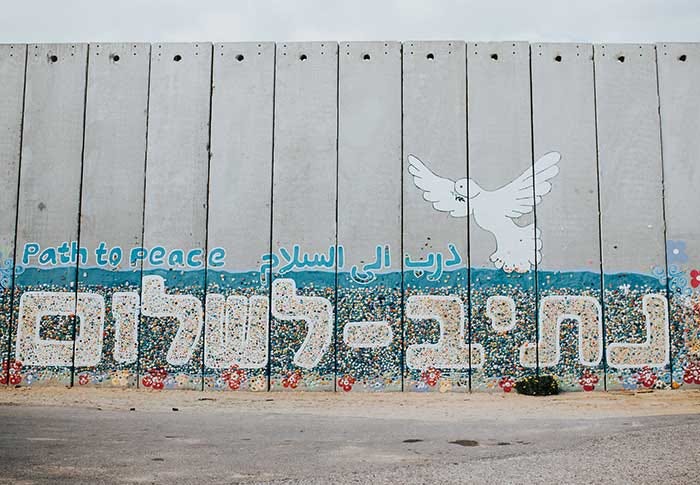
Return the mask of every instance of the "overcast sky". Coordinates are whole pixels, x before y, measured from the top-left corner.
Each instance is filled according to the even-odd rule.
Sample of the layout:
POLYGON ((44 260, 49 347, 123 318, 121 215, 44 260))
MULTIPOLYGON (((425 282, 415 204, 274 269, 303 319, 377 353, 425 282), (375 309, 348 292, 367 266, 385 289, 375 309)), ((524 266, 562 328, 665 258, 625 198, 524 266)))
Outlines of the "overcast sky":
POLYGON ((482 0, 478 1, 440 0, 177 0, 2 0, 3 8, 0 14, 0 42, 166 41, 325 40, 411 40, 430 39, 618 42, 700 41, 700 0, 557 0, 482 0))

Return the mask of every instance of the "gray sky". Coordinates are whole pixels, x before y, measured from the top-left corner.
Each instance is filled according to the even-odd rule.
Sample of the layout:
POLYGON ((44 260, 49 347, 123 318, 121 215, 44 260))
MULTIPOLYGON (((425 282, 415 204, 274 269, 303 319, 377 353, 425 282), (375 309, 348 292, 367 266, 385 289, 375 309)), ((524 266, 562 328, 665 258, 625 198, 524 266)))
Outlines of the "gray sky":
POLYGON ((323 40, 406 40, 435 39, 617 42, 700 41, 700 0, 557 0, 482 0, 478 1, 440 0, 285 0, 45 0, 4 0, 0 23, 0 42, 166 41, 323 40))

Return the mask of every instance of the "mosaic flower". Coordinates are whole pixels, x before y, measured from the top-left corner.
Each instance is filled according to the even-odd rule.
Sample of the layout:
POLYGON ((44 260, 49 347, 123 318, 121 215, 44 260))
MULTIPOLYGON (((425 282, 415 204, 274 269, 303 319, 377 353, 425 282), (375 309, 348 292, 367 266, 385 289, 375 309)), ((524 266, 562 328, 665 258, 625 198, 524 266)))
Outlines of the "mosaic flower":
POLYGON ((267 380, 265 375, 258 375, 251 378, 249 385, 250 390, 255 391, 263 391, 267 389, 267 380))
POLYGON ((668 261, 671 263, 684 263, 688 261, 688 257, 686 251, 686 245, 685 241, 675 240, 667 240, 667 247, 668 261))
POLYGON ((175 378, 175 384, 180 387, 182 387, 186 386, 189 382, 189 378, 187 374, 178 374, 175 378))
POLYGON ((247 379, 245 370, 239 368, 235 364, 227 370, 222 373, 222 379, 227 383, 229 388, 233 390, 238 390, 241 386, 243 382, 247 379))
POLYGON ((22 381, 21 370, 23 365, 21 361, 15 360, 13 359, 8 362, 7 360, 3 360, 2 367, 2 374, 0 377, 0 384, 5 384, 18 385, 22 381))
POLYGON ((373 391, 382 391, 385 389, 385 385, 383 381, 382 380, 378 380, 373 382, 369 385, 369 389, 373 391))
POLYGON ((423 392, 428 391, 429 387, 425 382, 419 381, 414 384, 414 391, 419 392, 423 392))
POLYGON ((624 390, 635 390, 639 387, 636 374, 625 376, 619 376, 619 379, 622 385, 624 390))
POLYGON ((422 381, 431 387, 434 387, 437 383, 441 376, 441 372, 437 369, 433 367, 430 367, 421 372, 421 377, 422 381))
POLYGON ((451 390, 452 386, 452 382, 449 380, 445 379, 441 379, 439 382, 439 392, 443 393, 448 392, 451 390))
POLYGON ((589 369, 585 369, 582 375, 579 380, 579 384, 580 384, 584 391, 592 391, 595 389, 595 385, 599 382, 598 376, 589 369))
POLYGON ((683 381, 687 384, 695 384, 700 385, 700 361, 695 361, 687 364, 684 370, 683 381))
POLYGON ((168 375, 166 370, 162 368, 153 368, 148 370, 148 374, 142 379, 142 383, 144 387, 151 388, 155 390, 162 390, 164 387, 164 382, 168 375))
POLYGON ((503 389, 504 392, 509 393, 513 388, 515 384, 515 380, 510 377, 506 376, 501 378, 498 382, 498 386, 503 389))
POLYGON ((111 375, 110 381, 113 386, 127 386, 129 379, 129 371, 125 370, 121 370, 119 371, 114 371, 111 375))
POLYGON ((302 374, 300 370, 296 370, 294 371, 290 371, 284 379, 283 377, 282 383, 283 387, 288 388, 295 389, 298 385, 302 377, 302 374))
POLYGON ((87 374, 80 374, 78 380, 80 385, 85 385, 89 383, 90 379, 89 375, 87 374))
POLYGON ((345 392, 349 392, 352 388, 353 385, 356 381, 354 377, 350 375, 344 375, 344 376, 338 379, 338 384, 345 392))
POLYGON ((658 378, 656 374, 648 366, 644 366, 635 376, 637 383, 642 385, 646 388, 651 388, 656 382, 658 378))
POLYGON ((690 283, 692 287, 693 288, 697 288, 700 284, 700 272, 696 269, 694 269, 690 271, 690 283))

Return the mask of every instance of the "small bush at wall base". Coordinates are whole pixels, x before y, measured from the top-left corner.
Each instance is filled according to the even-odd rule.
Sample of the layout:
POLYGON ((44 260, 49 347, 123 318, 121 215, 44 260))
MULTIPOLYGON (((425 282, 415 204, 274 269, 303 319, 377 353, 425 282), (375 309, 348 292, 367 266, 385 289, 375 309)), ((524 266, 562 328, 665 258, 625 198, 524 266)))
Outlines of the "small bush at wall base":
POLYGON ((550 375, 541 375, 539 376, 535 376, 525 377, 516 381, 515 386, 516 391, 521 394, 535 396, 540 396, 555 395, 559 393, 559 388, 558 383, 555 377, 550 375))

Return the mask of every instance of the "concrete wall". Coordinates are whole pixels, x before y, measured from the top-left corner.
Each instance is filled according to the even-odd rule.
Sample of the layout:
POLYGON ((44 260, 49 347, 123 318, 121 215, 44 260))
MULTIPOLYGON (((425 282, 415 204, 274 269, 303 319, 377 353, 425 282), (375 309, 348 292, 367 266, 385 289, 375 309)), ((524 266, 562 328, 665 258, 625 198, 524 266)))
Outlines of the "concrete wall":
POLYGON ((259 391, 276 390, 510 392, 518 377, 552 372, 566 390, 700 386, 700 231, 687 216, 697 204, 700 46, 686 44, 620 45, 381 41, 375 42, 6 45, 0 46, 0 196, 5 210, 0 216, 0 353, 4 362, 0 382, 9 385, 66 385, 259 391))

